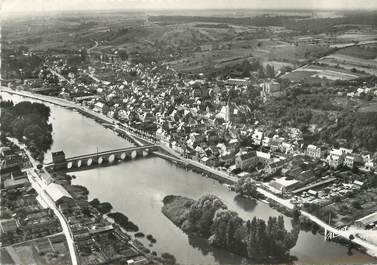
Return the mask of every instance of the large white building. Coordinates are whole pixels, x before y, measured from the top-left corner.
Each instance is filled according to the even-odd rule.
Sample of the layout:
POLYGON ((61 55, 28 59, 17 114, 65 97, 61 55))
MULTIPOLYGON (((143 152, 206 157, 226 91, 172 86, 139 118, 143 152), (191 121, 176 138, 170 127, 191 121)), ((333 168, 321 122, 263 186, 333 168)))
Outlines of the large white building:
POLYGON ((322 153, 321 148, 311 144, 309 145, 308 146, 306 152, 307 155, 316 159, 319 159, 321 157, 322 153))

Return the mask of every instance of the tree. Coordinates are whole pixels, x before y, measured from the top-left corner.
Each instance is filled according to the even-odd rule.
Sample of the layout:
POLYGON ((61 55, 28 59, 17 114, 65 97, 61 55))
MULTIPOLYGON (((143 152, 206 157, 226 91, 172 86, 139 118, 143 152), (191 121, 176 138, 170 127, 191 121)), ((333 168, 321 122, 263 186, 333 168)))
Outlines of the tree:
POLYGON ((266 76, 271 78, 275 77, 275 74, 274 67, 268 64, 266 66, 266 71, 265 69, 266 76))
POLYGON ((259 193, 257 191, 257 187, 255 182, 249 177, 243 177, 239 179, 235 185, 235 191, 241 195, 242 196, 246 195, 249 196, 258 197, 259 193))
POLYGON ((352 207, 356 209, 362 209, 362 207, 360 201, 356 200, 355 199, 352 203, 352 207))

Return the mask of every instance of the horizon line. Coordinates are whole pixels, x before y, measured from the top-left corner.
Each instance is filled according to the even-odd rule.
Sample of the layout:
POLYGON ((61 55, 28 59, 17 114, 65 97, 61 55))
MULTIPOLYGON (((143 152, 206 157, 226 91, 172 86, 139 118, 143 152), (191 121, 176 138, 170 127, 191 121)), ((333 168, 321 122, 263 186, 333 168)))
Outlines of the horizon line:
POLYGON ((138 8, 121 8, 89 9, 67 9, 59 10, 55 9, 43 10, 34 10, 26 11, 28 10, 18 11, 14 11, 10 10, 4 11, 0 11, 1 14, 31 13, 54 13, 77 12, 122 12, 126 11, 133 12, 154 11, 158 11, 162 12, 167 11, 348 11, 352 11, 356 12, 359 11, 363 11, 372 12, 377 11, 377 7, 372 9, 366 7, 352 8, 322 8, 318 7, 314 8, 278 8, 221 8, 197 8, 192 8, 138 8))

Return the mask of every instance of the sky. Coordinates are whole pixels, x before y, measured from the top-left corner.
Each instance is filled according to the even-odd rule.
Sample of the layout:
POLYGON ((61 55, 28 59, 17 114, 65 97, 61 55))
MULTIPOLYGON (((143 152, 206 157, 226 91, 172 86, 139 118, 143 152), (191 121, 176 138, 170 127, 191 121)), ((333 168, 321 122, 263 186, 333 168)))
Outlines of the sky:
POLYGON ((80 10, 103 10, 122 9, 129 10, 142 9, 153 10, 176 9, 352 9, 377 9, 377 0, 0 0, 2 3, 1 12, 7 13, 12 12, 34 12, 57 11, 80 10))

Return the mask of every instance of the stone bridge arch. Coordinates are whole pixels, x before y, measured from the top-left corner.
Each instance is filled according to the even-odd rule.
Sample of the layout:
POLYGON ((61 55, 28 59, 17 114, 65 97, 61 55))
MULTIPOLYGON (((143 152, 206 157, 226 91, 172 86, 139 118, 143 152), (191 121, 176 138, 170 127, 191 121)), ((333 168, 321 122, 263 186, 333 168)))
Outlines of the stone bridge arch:
POLYGON ((111 163, 115 162, 116 156, 115 154, 110 154, 108 157, 108 162, 111 163))

